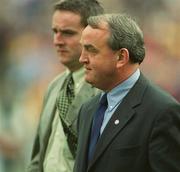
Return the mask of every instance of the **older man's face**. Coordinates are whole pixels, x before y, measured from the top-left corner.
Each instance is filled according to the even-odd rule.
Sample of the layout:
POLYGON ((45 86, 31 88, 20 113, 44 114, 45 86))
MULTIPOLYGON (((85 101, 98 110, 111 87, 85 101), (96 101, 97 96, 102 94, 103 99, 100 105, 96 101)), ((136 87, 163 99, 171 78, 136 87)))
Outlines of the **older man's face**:
POLYGON ((85 80, 94 86, 100 89, 105 90, 110 90, 114 85, 114 78, 117 77, 117 71, 116 67, 117 61, 117 56, 116 52, 111 49, 110 48, 107 43, 110 33, 108 26, 104 23, 102 23, 98 29, 96 28, 92 28, 91 26, 87 26, 82 33, 81 42, 83 48, 82 53, 80 58, 80 62, 84 64, 85 70, 86 68, 85 80))

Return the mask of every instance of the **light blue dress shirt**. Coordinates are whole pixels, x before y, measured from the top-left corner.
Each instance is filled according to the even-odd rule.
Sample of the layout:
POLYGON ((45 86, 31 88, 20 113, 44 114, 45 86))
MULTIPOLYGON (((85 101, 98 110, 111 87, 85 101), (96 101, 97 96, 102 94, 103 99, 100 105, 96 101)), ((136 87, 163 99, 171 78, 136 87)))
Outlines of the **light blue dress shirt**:
MULTIPOLYGON (((104 119, 102 124, 100 133, 102 134, 107 124, 115 111, 122 101, 123 99, 134 85, 138 79, 140 75, 140 71, 138 68, 129 78, 114 88, 109 92, 107 94, 108 107, 106 111, 105 112, 104 119)), ((102 95, 104 94, 103 92, 102 95)))

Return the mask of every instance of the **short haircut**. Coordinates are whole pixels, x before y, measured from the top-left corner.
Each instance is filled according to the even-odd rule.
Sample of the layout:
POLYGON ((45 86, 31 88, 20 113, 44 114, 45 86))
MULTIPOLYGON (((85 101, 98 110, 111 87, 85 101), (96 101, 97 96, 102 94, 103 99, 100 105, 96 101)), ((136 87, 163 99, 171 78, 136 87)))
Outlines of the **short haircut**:
POLYGON ((103 8, 98 1, 94 0, 61 0, 56 3, 55 3, 54 7, 54 11, 59 10, 70 11, 74 13, 79 14, 81 17, 81 23, 84 27, 87 26, 87 20, 90 16, 94 16, 105 13, 103 8))
POLYGON ((144 40, 142 31, 136 22, 129 15, 125 14, 113 13, 115 14, 106 14, 88 18, 88 24, 92 27, 99 28, 99 24, 103 21, 107 23, 110 31, 110 38, 108 39, 108 43, 109 47, 113 50, 118 50, 122 48, 126 48, 129 52, 130 60, 133 63, 138 63, 140 64, 143 60, 145 56, 145 51, 144 40))

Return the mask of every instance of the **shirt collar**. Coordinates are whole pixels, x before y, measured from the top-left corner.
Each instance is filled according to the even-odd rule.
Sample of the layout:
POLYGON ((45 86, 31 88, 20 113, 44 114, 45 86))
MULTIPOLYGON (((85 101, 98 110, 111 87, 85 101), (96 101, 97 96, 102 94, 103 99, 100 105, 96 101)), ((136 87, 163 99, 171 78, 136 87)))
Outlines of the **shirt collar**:
POLYGON ((108 107, 108 108, 110 111, 114 109, 122 100, 127 94, 134 85, 138 79, 140 75, 140 71, 138 68, 131 76, 120 84, 118 85, 109 92, 107 93, 108 107))
MULTIPOLYGON (((73 72, 72 75, 75 87, 75 90, 78 90, 82 83, 83 80, 84 82, 84 76, 85 70, 82 66, 80 69, 73 72)), ((66 74, 67 76, 70 72, 70 70, 66 69, 66 74)))

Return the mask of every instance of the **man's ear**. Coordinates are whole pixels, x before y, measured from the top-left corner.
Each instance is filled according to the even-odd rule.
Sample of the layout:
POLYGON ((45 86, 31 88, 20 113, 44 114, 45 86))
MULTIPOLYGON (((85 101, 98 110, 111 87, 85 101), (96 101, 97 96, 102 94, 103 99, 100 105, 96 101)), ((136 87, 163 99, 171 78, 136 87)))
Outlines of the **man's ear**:
POLYGON ((129 61, 129 53, 127 49, 125 48, 121 48, 118 52, 118 54, 116 58, 118 62, 117 63, 117 67, 121 67, 128 63, 129 61))

